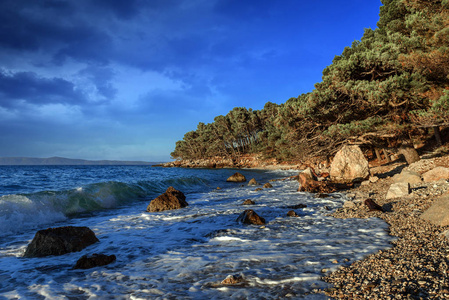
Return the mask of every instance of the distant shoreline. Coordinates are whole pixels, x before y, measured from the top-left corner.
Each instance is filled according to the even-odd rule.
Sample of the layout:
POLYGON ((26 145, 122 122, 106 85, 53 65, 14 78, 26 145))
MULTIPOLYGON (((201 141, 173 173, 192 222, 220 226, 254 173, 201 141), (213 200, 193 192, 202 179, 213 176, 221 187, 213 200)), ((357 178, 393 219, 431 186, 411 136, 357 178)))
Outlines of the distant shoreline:
POLYGON ((160 162, 131 161, 105 160, 94 160, 74 159, 59 157, 42 158, 22 157, 0 157, 0 166, 60 166, 65 165, 67 166, 72 165, 76 166, 85 165, 129 165, 143 165, 150 166, 160 164, 160 162))

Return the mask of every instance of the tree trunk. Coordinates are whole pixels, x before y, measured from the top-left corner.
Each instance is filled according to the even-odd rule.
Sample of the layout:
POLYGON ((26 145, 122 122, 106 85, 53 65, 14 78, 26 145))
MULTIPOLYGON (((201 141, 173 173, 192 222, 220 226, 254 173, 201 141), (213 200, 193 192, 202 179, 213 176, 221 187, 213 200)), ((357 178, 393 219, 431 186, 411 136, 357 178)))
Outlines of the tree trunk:
POLYGON ((433 126, 434 133, 436 140, 438 146, 441 146, 442 144, 441 136, 439 126, 435 126, 434 128, 433 126))
POLYGON ((413 147, 409 147, 405 146, 406 147, 402 147, 399 151, 400 154, 404 155, 405 158, 408 165, 420 160, 420 158, 417 152, 413 147))

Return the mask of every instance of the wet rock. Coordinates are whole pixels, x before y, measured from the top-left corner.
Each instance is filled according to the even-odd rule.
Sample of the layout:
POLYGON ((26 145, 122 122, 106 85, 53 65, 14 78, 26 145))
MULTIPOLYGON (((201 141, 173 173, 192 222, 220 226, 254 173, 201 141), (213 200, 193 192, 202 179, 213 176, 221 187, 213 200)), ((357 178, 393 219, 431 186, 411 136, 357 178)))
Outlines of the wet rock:
POLYGON ((449 225, 449 194, 448 196, 447 194, 442 196, 433 202, 433 203, 421 216, 421 218, 439 226, 445 226, 449 225))
POLYGON ((426 183, 431 182, 438 181, 443 179, 445 180, 449 179, 449 168, 443 167, 437 167, 423 174, 423 178, 426 183))
POLYGON ((410 194, 410 184, 408 183, 395 183, 391 185, 387 193, 386 198, 387 200, 397 198, 406 196, 410 194))
POLYGON ((229 177, 226 181, 229 182, 244 182, 246 181, 246 177, 242 174, 237 172, 236 173, 229 177))
POLYGON ((74 267, 74 269, 87 269, 94 268, 94 267, 107 265, 117 260, 115 255, 94 254, 91 256, 84 255, 79 259, 74 267))
POLYGON ((253 200, 249 199, 248 199, 244 201, 243 204, 244 205, 255 205, 255 202, 253 200))
POLYGON ((233 285, 243 283, 245 281, 243 276, 238 274, 234 274, 236 275, 228 275, 221 283, 221 284, 226 285, 233 285))
POLYGON ((304 204, 296 204, 298 205, 289 206, 286 208, 295 209, 300 209, 305 208, 308 206, 304 204))
POLYGON ((372 199, 366 199, 364 203, 368 206, 370 212, 371 211, 379 211, 384 212, 384 209, 379 205, 372 199))
POLYGON ((368 160, 367 160, 358 146, 349 146, 345 145, 340 151, 338 151, 333 160, 331 166, 330 175, 333 180, 340 180, 352 182, 353 181, 361 181, 369 177, 369 169, 368 160))
POLYGON ((253 178, 249 181, 248 185, 251 186, 256 186, 260 184, 253 178))
POLYGON ((62 255, 67 253, 80 251, 90 245, 99 241, 92 230, 87 227, 80 227, 69 226, 65 227, 51 228, 38 231, 32 241, 27 247, 24 257, 42 257, 52 255, 62 255))
POLYGON ((293 210, 291 210, 287 212, 287 216, 290 217, 299 217, 299 215, 293 210))
POLYGON ((264 188, 273 188, 272 184, 268 182, 269 183, 264 184, 263 187, 264 188))
POLYGON ((188 203, 184 200, 186 199, 185 195, 181 192, 170 186, 165 193, 152 200, 148 206, 147 209, 148 212, 156 212, 168 210, 179 209, 188 206, 188 203))
POLYGON ((249 209, 250 210, 245 210, 244 212, 240 214, 236 221, 245 224, 262 225, 266 224, 265 219, 261 217, 255 212, 253 210, 249 209))
POLYGON ((256 188, 255 191, 262 191, 264 189, 262 188, 256 188))

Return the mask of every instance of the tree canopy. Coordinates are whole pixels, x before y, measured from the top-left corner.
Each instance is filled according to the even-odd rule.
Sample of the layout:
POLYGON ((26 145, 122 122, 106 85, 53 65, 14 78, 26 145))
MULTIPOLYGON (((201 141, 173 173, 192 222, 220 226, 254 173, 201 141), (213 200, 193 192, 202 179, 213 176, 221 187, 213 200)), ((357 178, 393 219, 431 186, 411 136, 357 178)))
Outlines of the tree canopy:
POLYGON ((316 84, 313 91, 288 100, 280 105, 269 102, 260 111, 237 107, 224 116, 217 116, 211 124, 199 123, 196 130, 186 133, 183 140, 177 142, 172 157, 176 159, 194 159, 216 157, 237 157, 243 154, 260 154, 282 160, 301 159, 314 155, 328 155, 338 146, 349 142, 363 145, 390 146, 407 141, 416 142, 425 137, 430 128, 449 125, 449 0, 382 0, 377 29, 366 29, 362 38, 343 50, 323 72, 322 82, 316 84))

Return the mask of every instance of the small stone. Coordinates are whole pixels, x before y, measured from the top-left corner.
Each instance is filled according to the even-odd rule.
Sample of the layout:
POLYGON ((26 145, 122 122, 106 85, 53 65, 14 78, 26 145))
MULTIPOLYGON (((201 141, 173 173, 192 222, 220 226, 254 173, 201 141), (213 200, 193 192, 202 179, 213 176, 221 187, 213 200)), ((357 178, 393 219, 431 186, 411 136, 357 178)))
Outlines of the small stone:
POLYGON ((410 194, 410 184, 408 183, 395 183, 391 185, 387 193, 386 198, 387 200, 397 198, 406 196, 410 194))
POLYGON ((343 208, 347 208, 350 209, 355 208, 355 204, 354 201, 345 201, 343 205, 343 208))
POLYGON ((264 188, 273 188, 272 184, 268 182, 269 183, 264 184, 263 187, 264 188))
POLYGON ((372 183, 376 183, 379 179, 379 177, 375 176, 371 176, 369 179, 370 182, 372 183))
POLYGON ((299 217, 299 216, 294 210, 290 210, 287 214, 288 217, 299 217))
POLYGON ((256 186, 260 184, 253 178, 249 181, 248 185, 251 186, 256 186))
POLYGON ((256 188, 255 191, 262 191, 264 189, 262 188, 256 188))
POLYGON ((221 283, 221 284, 226 285, 233 285, 238 284, 244 282, 244 279, 242 275, 236 274, 234 275, 228 275, 221 283))
POLYGON ((249 199, 248 199, 244 201, 243 204, 244 205, 255 205, 255 202, 253 200, 249 199))

